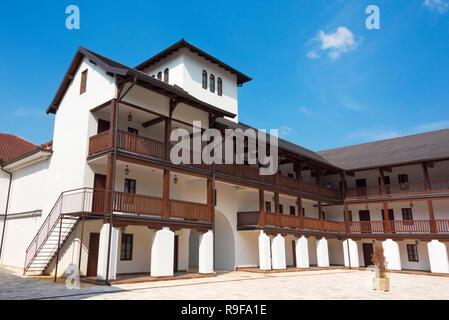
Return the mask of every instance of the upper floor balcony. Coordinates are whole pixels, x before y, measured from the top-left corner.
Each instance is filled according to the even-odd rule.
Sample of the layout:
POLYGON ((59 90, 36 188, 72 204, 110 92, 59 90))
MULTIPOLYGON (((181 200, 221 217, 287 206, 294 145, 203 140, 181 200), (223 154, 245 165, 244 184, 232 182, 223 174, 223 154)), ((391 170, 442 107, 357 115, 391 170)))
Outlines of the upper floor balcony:
MULTIPOLYGON (((301 180, 279 174, 263 176, 259 174, 259 169, 255 166, 232 164, 217 164, 215 167, 216 173, 224 178, 237 179, 255 183, 261 183, 290 190, 294 192, 300 192, 331 199, 336 200, 340 199, 340 192, 336 190, 301 180)), ((117 147, 120 150, 130 152, 135 154, 159 159, 169 161, 168 156, 169 152, 170 145, 154 139, 119 130, 118 132, 117 147)), ((91 137, 89 141, 89 150, 88 155, 91 156, 108 150, 112 148, 110 136, 111 132, 107 130, 91 137)), ((211 171, 213 165, 201 164, 193 164, 189 166, 211 171)))

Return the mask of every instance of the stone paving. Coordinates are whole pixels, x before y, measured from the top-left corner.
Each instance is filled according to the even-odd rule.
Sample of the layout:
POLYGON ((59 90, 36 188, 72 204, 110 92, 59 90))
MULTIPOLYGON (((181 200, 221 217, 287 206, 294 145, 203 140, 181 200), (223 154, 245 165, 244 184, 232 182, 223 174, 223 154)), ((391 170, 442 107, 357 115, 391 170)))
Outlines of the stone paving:
POLYGON ((373 275, 372 271, 328 270, 263 274, 243 272, 219 272, 217 277, 208 278, 141 283, 117 285, 111 287, 103 286, 88 286, 77 289, 68 289, 62 284, 55 284, 49 279, 24 278, 16 271, 0 267, 0 299, 37 299, 58 297, 60 299, 185 299, 193 300, 212 299, 323 299, 449 299, 449 277, 444 277, 402 274, 390 274, 391 284, 391 292, 379 292, 372 290, 372 280, 373 275))

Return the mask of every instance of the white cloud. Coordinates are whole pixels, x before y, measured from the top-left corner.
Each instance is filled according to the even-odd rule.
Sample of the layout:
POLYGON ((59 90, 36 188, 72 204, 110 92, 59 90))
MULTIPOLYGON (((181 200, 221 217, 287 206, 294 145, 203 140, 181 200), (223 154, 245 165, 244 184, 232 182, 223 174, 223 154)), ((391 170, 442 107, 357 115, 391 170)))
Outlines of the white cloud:
POLYGON ((334 60, 340 57, 344 53, 348 52, 356 48, 358 43, 355 41, 353 33, 349 29, 344 26, 340 26, 334 33, 327 34, 324 30, 320 30, 317 37, 310 40, 308 43, 311 43, 319 40, 320 44, 319 48, 312 50, 308 52, 307 57, 314 59, 319 58, 318 51, 328 52, 329 57, 334 60))
POLYGON ((292 132, 292 128, 285 126, 281 126, 279 129, 279 136, 283 138, 287 136, 292 132))
POLYGON ((312 112, 310 110, 303 106, 300 106, 299 109, 299 111, 303 113, 308 115, 312 115, 312 112))
POLYGON ((430 10, 437 13, 442 14, 448 11, 449 9, 449 2, 446 0, 426 0, 423 2, 423 6, 427 7, 430 10))
POLYGON ((360 111, 364 109, 365 108, 358 103, 347 97, 344 97, 340 99, 343 107, 350 110, 355 111, 360 111))
POLYGON ((395 138, 400 136, 402 135, 398 132, 394 131, 374 130, 364 130, 360 131, 356 131, 349 134, 348 133, 347 139, 350 140, 357 140, 362 141, 369 142, 388 139, 395 138))
POLYGON ((433 131, 438 130, 445 129, 449 128, 449 120, 442 120, 444 121, 440 121, 431 123, 424 124, 417 127, 417 130, 422 131, 433 131))

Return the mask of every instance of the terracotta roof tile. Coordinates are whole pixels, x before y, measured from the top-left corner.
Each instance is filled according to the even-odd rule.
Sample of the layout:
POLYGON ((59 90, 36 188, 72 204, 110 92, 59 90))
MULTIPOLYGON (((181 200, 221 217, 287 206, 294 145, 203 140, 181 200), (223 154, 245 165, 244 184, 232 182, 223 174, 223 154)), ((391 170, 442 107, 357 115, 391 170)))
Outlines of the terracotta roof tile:
POLYGON ((0 133, 0 157, 4 162, 8 162, 31 151, 36 150, 38 146, 12 134, 6 134, 0 133))

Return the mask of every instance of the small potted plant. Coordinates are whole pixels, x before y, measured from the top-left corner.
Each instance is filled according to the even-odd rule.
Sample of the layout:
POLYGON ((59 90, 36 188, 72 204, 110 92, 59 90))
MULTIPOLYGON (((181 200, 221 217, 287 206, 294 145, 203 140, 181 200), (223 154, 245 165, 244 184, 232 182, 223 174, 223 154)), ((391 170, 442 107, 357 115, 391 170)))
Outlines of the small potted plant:
POLYGON ((384 251, 382 246, 375 246, 374 251, 372 255, 372 260, 376 267, 375 272, 375 277, 373 278, 374 290, 389 291, 390 287, 390 283, 389 279, 386 274, 386 259, 384 255, 384 251))

